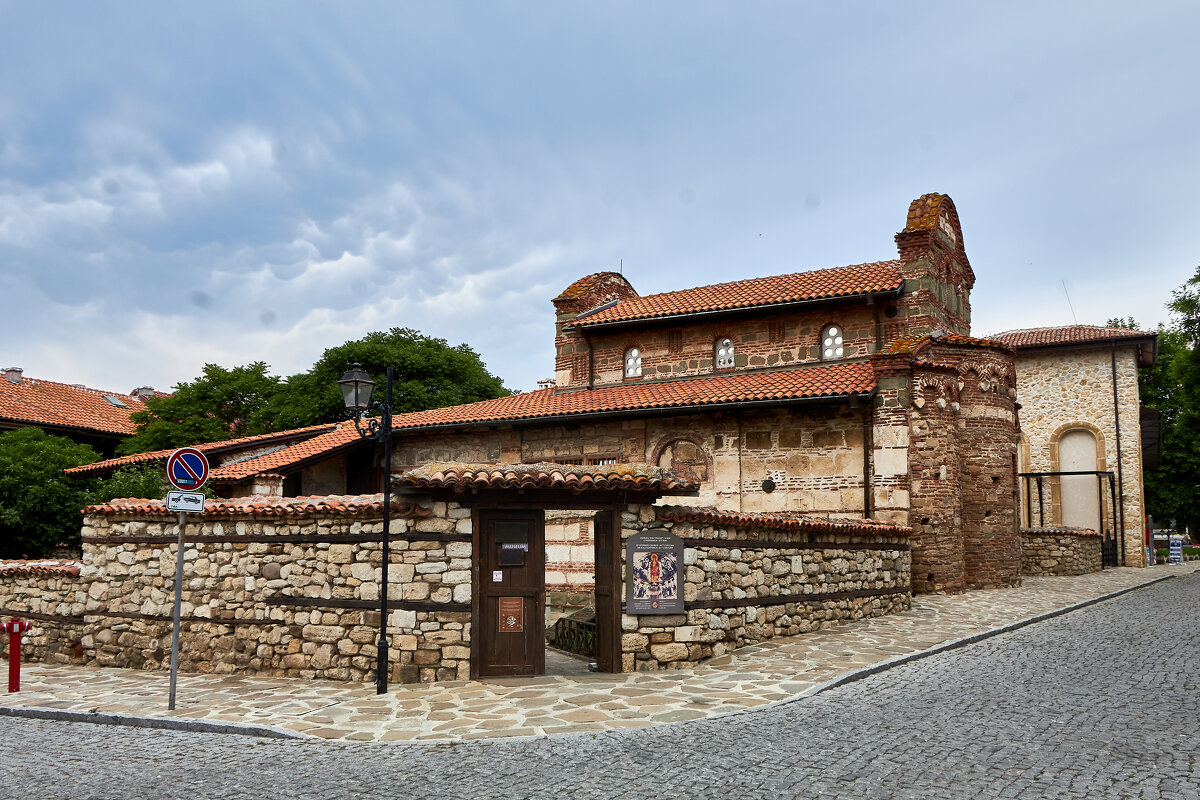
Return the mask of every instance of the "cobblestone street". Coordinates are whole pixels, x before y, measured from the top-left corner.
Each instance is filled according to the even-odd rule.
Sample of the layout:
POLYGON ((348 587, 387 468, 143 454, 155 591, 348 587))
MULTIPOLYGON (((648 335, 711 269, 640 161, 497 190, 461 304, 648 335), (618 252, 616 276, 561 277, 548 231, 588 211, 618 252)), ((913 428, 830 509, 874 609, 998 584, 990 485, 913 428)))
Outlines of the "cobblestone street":
POLYGON ((0 796, 52 798, 385 798, 641 798, 649 796, 761 798, 1200 798, 1200 575, 1192 574, 1149 586, 1121 597, 964 647, 906 664, 806 699, 731 716, 632 730, 439 745, 379 744, 264 739, 22 719, 1 719, 0 796))

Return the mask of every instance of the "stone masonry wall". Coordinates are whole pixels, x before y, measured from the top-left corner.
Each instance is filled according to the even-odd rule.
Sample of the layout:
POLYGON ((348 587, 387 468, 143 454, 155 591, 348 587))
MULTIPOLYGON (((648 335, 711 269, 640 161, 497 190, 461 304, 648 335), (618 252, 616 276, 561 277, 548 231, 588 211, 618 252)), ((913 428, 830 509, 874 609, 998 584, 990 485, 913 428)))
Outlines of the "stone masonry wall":
POLYGON ((1022 536, 1023 570, 1026 575, 1080 575, 1102 570, 1101 536, 1095 531, 1084 529, 1056 528, 1024 529, 1022 536))
MULTIPOLYGON (((1097 470, 1118 472, 1112 382, 1112 350, 1107 347, 1063 348, 1019 351, 1017 360, 1018 396, 1026 440, 1023 444, 1021 472, 1058 472, 1057 443, 1061 435, 1075 427, 1090 430, 1097 435, 1097 470)), ((1117 345, 1116 352, 1117 393, 1121 435, 1121 465, 1124 513, 1123 562, 1129 566, 1144 566, 1144 502, 1136 348, 1132 345, 1117 345)), ((1043 481, 1047 526, 1062 523, 1056 479, 1043 481)), ((1111 518, 1106 509, 1101 509, 1102 522, 1111 518)), ((1033 524, 1039 524, 1035 501, 1033 524)), ((1030 498, 1022 497, 1023 503, 1028 504, 1030 498)))
POLYGON ((840 622, 908 610, 910 603, 910 563, 906 528, 881 525, 878 533, 833 532, 834 526, 811 525, 809 530, 782 530, 748 516, 740 524, 662 521, 651 506, 630 506, 623 515, 623 540, 644 530, 665 528, 684 540, 686 573, 684 585, 685 613, 678 615, 622 615, 622 672, 680 668, 765 640, 827 628, 840 622))
MULTIPOLYGON (((26 658, 58 663, 80 662, 83 655, 77 648, 83 633, 83 613, 87 596, 86 589, 79 577, 81 565, 77 562, 0 562, 0 620, 18 617, 32 622, 32 627, 22 637, 22 655, 26 658)), ((7 658, 9 636, 0 636, 0 654, 7 658)))
MULTIPOLYGON (((374 678, 378 637, 382 522, 379 495, 362 498, 290 498, 243 505, 219 504, 212 513, 190 515, 185 533, 185 563, 180 642, 180 669, 186 672, 259 674, 360 681, 374 678)), ((174 585, 176 526, 157 503, 125 514, 109 505, 83 519, 83 566, 76 581, 58 587, 57 609, 42 622, 72 639, 68 649, 81 663, 149 669, 168 669, 174 585)), ((407 682, 468 678, 470 670, 471 528, 470 509, 436 502, 425 509, 395 507, 392 528, 388 629, 393 680, 407 682)), ((31 648, 35 658, 61 658, 62 645, 31 648)), ((6 587, 15 598, 24 590, 6 587)))

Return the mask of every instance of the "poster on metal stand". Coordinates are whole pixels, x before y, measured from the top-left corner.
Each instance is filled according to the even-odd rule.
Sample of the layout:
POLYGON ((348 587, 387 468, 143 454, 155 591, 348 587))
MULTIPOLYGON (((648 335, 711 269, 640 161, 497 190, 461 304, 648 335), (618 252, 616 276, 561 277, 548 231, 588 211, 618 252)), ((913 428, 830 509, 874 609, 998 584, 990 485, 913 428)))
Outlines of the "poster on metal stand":
POLYGON ((185 447, 174 451, 168 458, 166 466, 167 480, 177 491, 168 492, 166 500, 167 509, 179 512, 172 636, 168 709, 175 710, 178 666, 184 556, 184 532, 187 513, 199 513, 203 511, 204 497, 201 490, 209 475, 209 464, 205 455, 195 448, 185 447))

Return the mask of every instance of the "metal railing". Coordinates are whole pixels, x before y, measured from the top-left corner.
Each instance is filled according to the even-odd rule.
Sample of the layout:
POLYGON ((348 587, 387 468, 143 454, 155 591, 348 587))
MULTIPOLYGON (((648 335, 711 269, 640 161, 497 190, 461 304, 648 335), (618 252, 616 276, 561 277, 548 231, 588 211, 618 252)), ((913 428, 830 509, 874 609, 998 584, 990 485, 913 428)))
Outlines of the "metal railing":
MULTIPOLYGON (((1024 479, 1024 498, 1026 527, 1033 528, 1035 488, 1038 523, 1036 527, 1046 527, 1045 479, 1060 479, 1067 476, 1093 476, 1096 480, 1097 515, 1102 539, 1102 567, 1118 566, 1122 557, 1120 529, 1118 518, 1120 510, 1117 495, 1115 473, 1110 471, 1054 471, 1050 472, 1022 472, 1017 474, 1024 479)), ((1061 479, 1051 484, 1055 492, 1061 513, 1062 501, 1061 479)), ((1058 524, 1063 524, 1060 517, 1058 524)))

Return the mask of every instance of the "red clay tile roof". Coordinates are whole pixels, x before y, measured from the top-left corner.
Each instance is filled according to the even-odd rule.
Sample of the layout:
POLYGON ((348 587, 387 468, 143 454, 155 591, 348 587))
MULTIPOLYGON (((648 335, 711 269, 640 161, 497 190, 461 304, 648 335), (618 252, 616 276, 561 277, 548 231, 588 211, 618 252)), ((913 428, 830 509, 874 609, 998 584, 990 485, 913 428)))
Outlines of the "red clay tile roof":
POLYGON ((352 422, 341 422, 332 429, 282 449, 253 458, 215 468, 210 475, 210 479, 217 483, 237 482, 254 475, 274 472, 306 462, 318 456, 323 457, 340 450, 363 442, 352 422))
POLYGON ((575 392, 556 393, 555 389, 546 389, 463 405, 398 415, 393 418, 394 429, 400 430, 485 422, 511 421, 641 410, 699 407, 758 401, 812 399, 870 393, 876 386, 871 364, 859 362, 830 364, 775 371, 748 371, 686 379, 619 384, 575 392))
MULTIPOLYGON (((802 400, 870 393, 876 386, 871 364, 861 362, 817 365, 776 371, 737 372, 686 379, 620 384, 582 391, 557 393, 551 388, 462 405, 394 415, 393 430, 401 431, 485 423, 506 422, 643 410, 699 408, 747 402, 802 400)), ((236 447, 312 431, 313 435, 297 444, 258 457, 214 468, 209 478, 216 483, 234 483, 262 473, 278 473, 357 444, 361 441, 352 423, 346 422, 236 440, 195 445, 202 451, 232 450, 236 447)), ((173 449, 103 461, 65 471, 74 476, 94 474, 130 463, 164 460, 173 449)))
POLYGON ((611 307, 568 323, 567 327, 589 327, 613 323, 751 308, 899 290, 903 282, 899 260, 893 260, 744 280, 646 296, 621 302, 611 307))
POLYGON ((1093 529, 1058 526, 1059 527, 1025 528, 1020 529, 1023 535, 1045 535, 1070 534, 1080 536, 1092 536, 1101 537, 1101 533, 1093 529))
POLYGON ((700 485, 697 481, 678 475, 665 468, 646 464, 618 464, 598 466, 571 465, 550 463, 512 464, 474 464, 450 462, 434 462, 405 473, 394 480, 397 486, 425 489, 443 488, 463 493, 475 489, 552 489, 582 491, 648 491, 660 494, 694 493, 700 485))
POLYGON ((31 576, 79 576, 83 562, 68 560, 42 559, 44 560, 18 560, 0 561, 0 577, 31 576))
POLYGON ((142 400, 131 395, 24 377, 16 384, 4 377, 0 377, 0 420, 120 435, 131 435, 136 428, 130 420, 131 413, 145 409, 142 400), (104 399, 107 394, 124 405, 116 406, 104 399))
POLYGON ((923 343, 931 341, 977 347, 995 347, 1012 350, 1012 346, 998 339, 985 339, 950 333, 942 333, 935 337, 928 335, 898 338, 880 351, 881 354, 888 355, 913 352, 923 343))
MULTIPOLYGON (((382 494, 366 495, 291 497, 248 497, 220 500, 206 499, 204 511, 196 517, 228 516, 304 517, 318 515, 357 516, 372 516, 383 512, 382 494)), ((176 517, 178 512, 168 510, 164 500, 131 498, 121 498, 103 504, 87 506, 81 512, 86 515, 144 517, 176 517)), ((397 502, 394 498, 391 504, 392 513, 409 518, 428 517, 432 511, 411 504, 397 502)))
POLYGON ((685 522, 776 530, 803 531, 815 533, 890 534, 908 534, 913 531, 910 527, 866 519, 830 519, 806 516, 787 512, 736 512, 719 510, 714 508, 663 506, 655 508, 658 520, 669 522, 685 522))
POLYGON ((940 211, 940 204, 948 196, 938 193, 928 193, 910 203, 906 224, 903 232, 909 232, 923 230, 930 230, 936 227, 940 211))
POLYGON ((1156 333, 1152 332, 1087 325, 1063 326, 1012 330, 994 335, 995 339, 1014 349, 1082 344, 1105 343, 1122 340, 1157 337, 1156 333))
MULTIPOLYGON (((230 451, 251 445, 268 445, 275 441, 285 442, 294 438, 310 438, 336 428, 339 423, 326 423, 319 425, 241 438, 193 445, 207 455, 230 451)), ((129 465, 159 461, 165 461, 176 448, 160 450, 124 456, 68 469, 63 472, 73 477, 83 477, 99 474, 129 465)))

